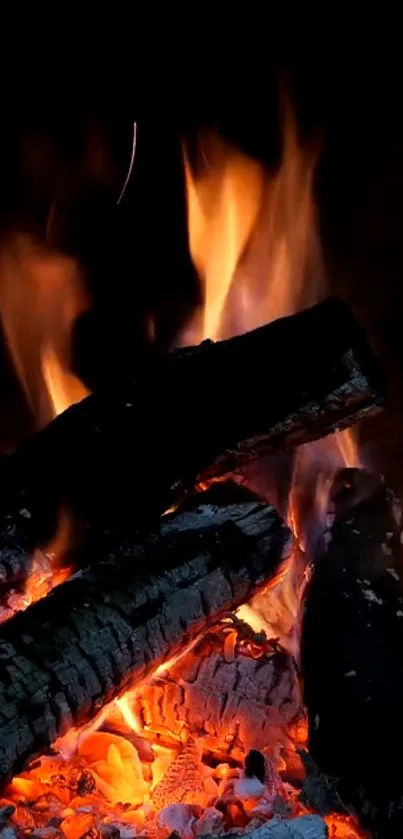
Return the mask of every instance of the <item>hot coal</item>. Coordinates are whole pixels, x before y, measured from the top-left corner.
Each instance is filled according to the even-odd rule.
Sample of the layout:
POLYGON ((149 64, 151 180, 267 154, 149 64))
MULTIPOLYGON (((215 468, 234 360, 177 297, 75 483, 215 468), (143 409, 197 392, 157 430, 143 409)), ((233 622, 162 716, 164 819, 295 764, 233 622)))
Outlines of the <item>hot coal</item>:
POLYGON ((329 513, 331 525, 325 539, 326 545, 315 563, 312 577, 306 593, 302 640, 302 657, 305 699, 310 723, 309 748, 320 770, 339 779, 337 788, 344 803, 355 807, 376 837, 395 837, 403 831, 403 807, 402 803, 403 775, 400 758, 403 748, 403 737, 400 721, 403 698, 403 577, 400 505, 380 477, 364 470, 346 469, 338 474, 333 483, 329 513))
POLYGON ((0 582, 10 586, 13 576, 10 551, 15 550, 19 577, 22 551, 28 564, 33 548, 46 544, 54 533, 59 508, 72 509, 76 521, 81 521, 91 545, 87 552, 87 560, 94 557, 107 529, 134 526, 144 530, 201 478, 225 475, 265 454, 293 447, 347 426, 382 402, 382 390, 375 360, 361 330, 347 307, 335 299, 241 336, 215 344, 210 341, 156 360, 118 392, 99 392, 67 410, 13 454, 0 461, 0 582))
POLYGON ((173 736, 179 737, 184 728, 194 737, 202 738, 205 751, 210 753, 216 762, 237 761, 249 752, 245 770, 258 778, 265 772, 264 761, 259 750, 263 744, 267 752, 274 757, 280 744, 285 754, 291 745, 288 732, 289 726, 300 714, 301 698, 297 671, 293 658, 275 644, 258 637, 244 622, 228 618, 211 631, 206 633, 198 644, 181 659, 144 686, 133 701, 137 716, 143 720, 149 731, 166 732, 169 738, 173 736))

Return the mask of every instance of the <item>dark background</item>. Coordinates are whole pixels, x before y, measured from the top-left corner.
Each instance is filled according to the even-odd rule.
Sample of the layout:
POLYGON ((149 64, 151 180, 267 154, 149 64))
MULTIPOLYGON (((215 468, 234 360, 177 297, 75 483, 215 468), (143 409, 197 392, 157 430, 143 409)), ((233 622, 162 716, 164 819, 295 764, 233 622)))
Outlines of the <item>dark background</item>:
MULTIPOLYGON (((330 291, 343 296, 353 307, 379 352, 388 385, 388 410, 383 416, 366 422, 360 432, 365 449, 394 486, 402 490, 403 350, 403 184, 400 50, 392 45, 389 34, 367 41, 364 35, 341 40, 329 24, 326 38, 290 39, 284 29, 258 46, 247 39, 247 50, 227 45, 225 57, 214 62, 210 43, 168 55, 150 74, 151 58, 138 70, 130 55, 117 64, 106 51, 57 65, 45 60, 45 69, 32 62, 26 73, 3 76, 0 139, 0 236, 11 230, 26 230, 44 239, 51 204, 56 205, 51 244, 78 256, 85 266, 93 303, 91 312, 76 326, 75 367, 91 386, 107 383, 117 384, 148 350, 146 325, 150 313, 156 318, 156 348, 164 352, 199 296, 198 285, 187 250, 180 142, 183 137, 191 142, 200 126, 212 123, 234 142, 275 170, 281 159, 278 93, 280 78, 288 78, 303 141, 320 131, 323 141, 315 188, 330 291), (130 158, 133 119, 138 119, 138 144, 135 169, 121 205, 115 206, 130 158)), ((4 451, 31 432, 33 425, 2 345, 0 357, 0 443, 4 451)))

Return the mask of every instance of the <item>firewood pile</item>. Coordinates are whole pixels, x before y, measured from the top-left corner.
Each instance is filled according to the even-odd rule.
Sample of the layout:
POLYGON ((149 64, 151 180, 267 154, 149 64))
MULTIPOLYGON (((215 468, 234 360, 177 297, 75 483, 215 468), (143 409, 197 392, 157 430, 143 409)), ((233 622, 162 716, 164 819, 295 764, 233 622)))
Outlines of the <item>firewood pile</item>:
MULTIPOLYGON (((299 667, 291 645, 246 623, 236 610, 257 597, 261 607, 295 564, 297 548, 288 525, 270 503, 229 479, 259 457, 320 438, 376 409, 383 399, 376 363, 358 325, 343 303, 332 300, 232 340, 179 351, 140 373, 124 392, 91 395, 67 411, 0 463, 0 584, 4 621, 0 633, 0 777, 3 788, 0 815, 0 839, 29 835, 41 839, 117 838, 224 836, 245 832, 255 839, 319 839, 328 835, 361 835, 341 801, 338 814, 314 813, 301 794, 305 771, 298 751, 306 745, 299 667), (65 504, 83 536, 79 553, 68 557, 80 570, 29 600, 23 598, 25 583, 55 530, 58 512, 65 504), (301 351, 291 359, 286 349, 290 343, 301 351)), ((316 722, 308 699, 311 727, 316 722)))

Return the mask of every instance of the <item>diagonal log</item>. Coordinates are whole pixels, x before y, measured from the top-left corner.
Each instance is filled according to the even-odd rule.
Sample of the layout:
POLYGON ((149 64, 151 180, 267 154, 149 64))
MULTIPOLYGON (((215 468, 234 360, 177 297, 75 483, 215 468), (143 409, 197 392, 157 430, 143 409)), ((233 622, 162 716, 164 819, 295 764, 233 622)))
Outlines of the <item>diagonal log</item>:
POLYGON ((14 453, 0 461, 0 578, 9 586, 13 578, 12 544, 19 558, 15 564, 21 574, 21 550, 28 568, 33 547, 43 544, 51 537, 60 507, 65 506, 93 529, 130 525, 149 526, 199 478, 221 476, 262 455, 292 447, 327 434, 350 423, 371 410, 383 399, 375 360, 362 332, 348 308, 338 300, 329 300, 299 314, 285 318, 241 336, 219 343, 207 342, 198 347, 178 351, 153 363, 120 393, 97 393, 69 409, 14 453))
POLYGON ((138 544, 125 544, 111 550, 107 558, 61 585, 48 596, 2 626, 0 636, 0 775, 4 781, 20 770, 32 756, 43 750, 71 726, 86 724, 99 709, 131 685, 143 680, 159 665, 176 654, 229 611, 237 607, 275 576, 291 549, 290 533, 274 509, 251 496, 250 500, 237 501, 221 507, 200 501, 197 510, 163 522, 158 530, 138 544))

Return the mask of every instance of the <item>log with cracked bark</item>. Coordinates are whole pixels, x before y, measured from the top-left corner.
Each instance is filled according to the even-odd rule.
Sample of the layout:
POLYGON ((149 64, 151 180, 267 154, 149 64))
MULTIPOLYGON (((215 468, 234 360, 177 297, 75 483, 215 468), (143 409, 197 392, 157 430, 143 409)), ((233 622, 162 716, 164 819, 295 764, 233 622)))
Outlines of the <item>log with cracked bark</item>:
POLYGON ((145 678, 158 665, 170 658, 230 610, 237 607, 276 574, 291 550, 292 539, 289 531, 273 508, 251 498, 220 507, 210 504, 208 492, 205 504, 201 495, 198 509, 162 522, 159 529, 138 544, 124 544, 111 551, 107 558, 61 585, 48 596, 2 626, 0 634, 0 775, 4 781, 20 770, 33 755, 43 750, 68 728, 88 722, 101 707, 131 685, 145 678))
POLYGON ((401 519, 401 505, 380 476, 363 469, 343 469, 335 478, 331 493, 329 509, 331 525, 325 539, 325 546, 314 564, 313 574, 306 591, 302 637, 302 660, 305 698, 310 722, 309 750, 321 771, 338 779, 338 791, 344 803, 353 807, 361 816, 364 824, 377 836, 387 839, 401 835, 403 828, 403 809, 401 796, 403 774, 390 760, 390 749, 398 756, 403 750, 403 736, 399 722, 403 700, 403 561, 401 519))
POLYGON ((14 540, 17 552, 25 551, 28 568, 32 547, 41 546, 52 536, 58 511, 64 505, 95 530, 134 522, 141 528, 169 508, 198 477, 224 475, 266 453, 293 447, 350 424, 383 401, 377 366, 366 339, 348 308, 339 300, 329 300, 310 309, 235 338, 175 352, 138 374, 122 393, 97 393, 70 408, 13 454, 0 460, 0 580, 10 581, 9 551, 14 540))

